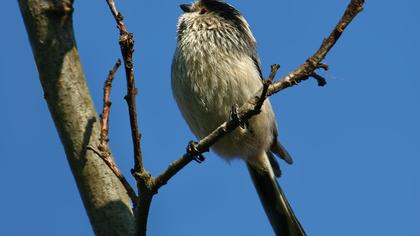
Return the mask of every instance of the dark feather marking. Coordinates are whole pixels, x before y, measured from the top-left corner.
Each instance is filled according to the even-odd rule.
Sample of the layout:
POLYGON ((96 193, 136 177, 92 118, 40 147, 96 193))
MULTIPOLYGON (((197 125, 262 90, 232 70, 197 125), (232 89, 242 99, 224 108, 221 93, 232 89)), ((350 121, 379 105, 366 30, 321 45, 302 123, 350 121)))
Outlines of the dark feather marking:
POLYGON ((181 40, 184 34, 184 32, 186 29, 186 25, 184 21, 181 21, 179 25, 177 30, 178 32, 177 31, 178 35, 177 38, 179 42, 181 40))
MULTIPOLYGON (((246 35, 247 33, 246 25, 244 25, 244 22, 240 19, 241 15, 240 12, 230 5, 226 3, 220 1, 214 0, 202 0, 203 5, 210 11, 214 12, 218 15, 223 18, 227 21, 232 23, 241 33, 246 35)), ((251 41, 248 38, 247 41, 251 41)))
POLYGON ((203 5, 210 11, 214 12, 218 15, 234 25, 237 30, 242 34, 248 45, 247 53, 252 59, 258 72, 261 79, 263 80, 263 77, 261 69, 260 62, 256 49, 256 44, 254 40, 249 37, 248 32, 248 28, 245 24, 241 17, 240 12, 230 5, 224 2, 216 0, 202 0, 203 5))
POLYGON ((260 62, 257 55, 256 55, 257 53, 255 52, 255 56, 252 56, 252 59, 255 65, 257 70, 258 70, 259 75, 262 81, 263 80, 264 80, 262 73, 261 67, 260 66, 260 62))

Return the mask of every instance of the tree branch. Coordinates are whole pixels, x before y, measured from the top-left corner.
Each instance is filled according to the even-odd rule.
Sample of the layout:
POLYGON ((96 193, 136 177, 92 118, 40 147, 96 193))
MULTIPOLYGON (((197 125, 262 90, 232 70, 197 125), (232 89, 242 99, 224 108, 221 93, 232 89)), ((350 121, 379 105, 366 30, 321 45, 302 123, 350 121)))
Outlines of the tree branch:
POLYGON ((116 73, 121 64, 121 60, 119 59, 118 59, 111 71, 109 73, 107 79, 106 79, 104 84, 103 99, 103 110, 101 116, 101 123, 100 148, 104 149, 110 145, 108 145, 109 141, 109 123, 110 109, 112 104, 110 98, 112 83, 116 73))
POLYGON ((113 159, 112 160, 109 144, 109 120, 111 104, 110 95, 111 94, 112 82, 117 71, 121 64, 121 60, 119 58, 110 72, 104 84, 103 103, 103 110, 101 116, 101 123, 100 143, 98 146, 98 150, 96 150, 90 146, 88 148, 96 153, 100 157, 101 157, 106 164, 110 168, 120 181, 126 190, 135 208, 137 203, 137 196, 135 192, 124 176, 121 172, 113 159))
POLYGON ((137 202, 133 202, 135 209, 135 216, 136 224, 135 235, 146 235, 149 211, 152 200, 155 193, 153 188, 154 184, 152 177, 144 167, 141 146, 141 136, 138 123, 136 100, 137 90, 135 86, 133 64, 134 42, 134 38, 133 34, 128 32, 124 23, 122 14, 117 9, 114 0, 107 0, 108 5, 117 24, 120 35, 119 42, 121 51, 123 58, 127 83, 127 95, 124 97, 128 105, 132 138, 134 153, 134 167, 131 171, 137 182, 138 192, 139 197, 137 198, 137 202))
POLYGON ((315 75, 315 70, 320 68, 324 69, 328 69, 327 65, 321 63, 324 59, 327 54, 332 48, 338 40, 346 28, 358 14, 363 10, 364 0, 351 0, 351 1, 341 19, 333 30, 330 34, 322 43, 320 47, 316 53, 306 60, 306 62, 298 68, 284 77, 279 81, 273 84, 270 88, 268 94, 269 96, 278 92, 286 88, 296 85, 301 82, 315 75))
POLYGON ((96 145, 100 137, 99 119, 87 86, 75 40, 72 20, 73 0, 18 0, 31 45, 45 97, 50 112, 53 119, 81 197, 95 235, 134 235, 134 219, 131 208, 130 200, 120 182, 112 172, 95 153, 87 150, 88 145, 96 145))
POLYGON ((119 42, 123 58, 126 75, 127 85, 127 95, 124 97, 128 105, 132 138, 134 153, 134 167, 133 172, 139 172, 143 173, 145 171, 144 168, 141 147, 140 143, 141 139, 141 135, 139 129, 136 106, 136 100, 137 90, 135 86, 134 79, 133 61, 134 45, 134 38, 133 34, 128 32, 125 25, 123 21, 123 16, 117 9, 114 0, 107 0, 108 5, 117 24, 119 31, 120 35, 119 42))

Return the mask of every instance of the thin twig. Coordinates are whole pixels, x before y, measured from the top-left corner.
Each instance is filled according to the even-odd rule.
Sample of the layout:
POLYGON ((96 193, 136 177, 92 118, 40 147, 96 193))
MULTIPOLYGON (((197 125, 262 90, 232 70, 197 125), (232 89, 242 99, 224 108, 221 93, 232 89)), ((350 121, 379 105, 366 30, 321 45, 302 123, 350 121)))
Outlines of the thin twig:
POLYGON ((110 72, 104 84, 103 103, 103 110, 101 116, 101 123, 100 143, 97 150, 91 146, 87 148, 93 151, 102 159, 118 178, 126 190, 134 206, 136 205, 137 201, 137 197, 135 192, 124 176, 121 172, 111 156, 109 145, 109 120, 111 104, 110 95, 111 93, 112 83, 116 73, 121 64, 121 60, 119 58, 110 72))
POLYGON ((346 28, 352 21, 358 13, 359 13, 363 10, 364 0, 352 0, 348 6, 344 14, 341 19, 333 30, 330 34, 322 43, 320 47, 316 53, 308 59, 307 59, 305 63, 295 70, 284 77, 279 81, 270 86, 268 93, 268 97, 284 89, 297 84, 302 81, 306 80, 315 74, 315 70, 319 68, 328 69, 328 65, 321 63, 324 59, 327 54, 335 44, 338 40, 346 28))
POLYGON ((123 17, 121 13, 117 10, 115 3, 113 0, 107 0, 107 3, 115 20, 116 20, 117 25, 121 33, 122 32, 127 32, 125 25, 123 21, 123 17))
POLYGON ((262 105, 263 105, 266 98, 267 98, 267 94, 269 87, 272 83, 273 82, 278 70, 279 70, 280 66, 281 65, 276 64, 272 64, 274 65, 271 65, 271 71, 269 76, 268 79, 263 81, 263 86, 262 91, 260 96, 255 99, 259 99, 258 100, 253 110, 256 112, 260 113, 262 105))
POLYGON ((139 129, 136 101, 137 90, 135 86, 133 64, 134 42, 134 38, 133 34, 128 32, 123 21, 123 16, 117 9, 114 0, 107 0, 108 5, 117 24, 120 33, 119 42, 121 51, 123 58, 127 84, 127 95, 124 97, 128 105, 130 124, 134 155, 134 167, 132 170, 132 174, 135 178, 137 182, 138 192, 139 196, 135 204, 136 235, 146 235, 147 226, 149 211, 153 196, 155 193, 153 187, 153 177, 144 169, 141 147, 141 136, 139 129))
POLYGON ((140 142, 141 140, 141 135, 139 129, 136 106, 136 100, 137 90, 135 86, 134 77, 133 63, 134 43, 134 38, 133 34, 128 32, 125 25, 123 21, 123 16, 117 9, 114 0, 107 0, 108 5, 117 24, 120 34, 119 42, 123 58, 126 75, 127 85, 127 95, 124 97, 128 105, 132 137, 133 146, 134 152, 134 167, 133 172, 140 172, 142 173, 146 170, 144 170, 142 154, 140 142))
POLYGON ((119 59, 118 59, 114 66, 110 71, 106 80, 105 81, 103 90, 103 110, 101 116, 101 125, 100 142, 100 146, 108 146, 109 138, 109 119, 111 104, 110 96, 112 85, 113 80, 116 73, 121 64, 121 60, 119 59))
MULTIPOLYGON (((342 33, 355 17, 359 13, 363 10, 364 0, 351 0, 344 14, 337 25, 331 33, 328 38, 325 39, 317 52, 312 56, 302 65, 295 70, 284 77, 279 81, 271 84, 267 89, 265 84, 248 102, 246 102, 238 111, 239 120, 245 121, 249 119, 253 116, 260 112, 254 108, 258 107, 255 104, 261 103, 261 98, 263 99, 291 86, 296 85, 300 82, 316 75, 315 71, 320 68, 325 69, 329 69, 326 64, 321 63, 327 54, 335 44, 340 37, 342 33)), ((201 154, 206 151, 217 141, 223 136, 237 128, 240 124, 236 119, 232 119, 225 122, 207 136, 195 144, 195 149, 199 152, 195 154, 201 154)), ((155 185, 156 191, 170 180, 176 174, 193 160, 187 152, 179 159, 170 164, 169 166, 162 174, 155 178, 155 185)), ((319 83, 319 77, 317 78, 319 83)))

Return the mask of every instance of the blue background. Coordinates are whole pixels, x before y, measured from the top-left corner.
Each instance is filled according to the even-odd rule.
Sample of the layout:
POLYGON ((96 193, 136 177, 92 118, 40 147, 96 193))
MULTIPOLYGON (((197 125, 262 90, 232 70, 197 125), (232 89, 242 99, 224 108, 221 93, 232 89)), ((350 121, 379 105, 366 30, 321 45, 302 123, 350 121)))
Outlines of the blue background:
MULTIPOLYGON (((413 0, 397 1, 384 0, 380 1, 367 1, 365 9, 350 26, 326 60, 331 67, 330 71, 321 73, 328 79, 328 86, 320 88, 311 80, 271 97, 280 127, 280 138, 294 158, 295 164, 289 167, 282 162, 283 176, 280 181, 297 215, 309 235, 420 235, 419 147, 420 119, 419 42, 420 2, 413 0)), ((46 105, 26 33, 16 1, 4 1, 0 18, 2 23, 0 77, 0 154, 1 158, 0 171, 0 235, 89 235, 93 234, 57 134, 46 105)), ((154 200, 150 214, 149 235, 273 235, 249 178, 244 164, 238 161, 229 164, 211 153, 202 165, 192 163, 161 190, 154 200)), ((183 153, 189 140, 193 139, 172 98, 170 86, 170 65, 175 45, 175 25, 181 12, 178 6, 184 1, 116 1, 125 18, 128 29, 134 33, 136 41, 135 70, 139 94, 138 98, 140 126, 146 167, 155 175, 183 153)), ((317 49, 342 14, 349 1, 283 1, 267 0, 250 2, 237 0, 229 2, 238 8, 248 20, 257 39, 264 74, 268 74, 270 64, 277 63, 282 64, 281 75, 285 74, 298 66, 317 49)), ((97 108, 101 108, 102 85, 108 71, 119 57, 118 32, 104 0, 75 1, 74 23, 78 46, 89 86, 97 108)), ((123 100, 125 85, 123 69, 116 76, 112 97, 113 103, 111 118, 111 148, 121 169, 129 176, 129 170, 132 165, 132 153, 126 104, 123 100)))

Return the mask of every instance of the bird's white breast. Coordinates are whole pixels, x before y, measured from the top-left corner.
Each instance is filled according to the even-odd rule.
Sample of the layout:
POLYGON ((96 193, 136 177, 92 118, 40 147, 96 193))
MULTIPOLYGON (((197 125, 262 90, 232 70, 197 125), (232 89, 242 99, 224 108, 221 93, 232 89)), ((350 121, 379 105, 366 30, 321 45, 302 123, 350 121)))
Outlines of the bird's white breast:
MULTIPOLYGON (((174 96, 183 115, 193 133, 199 138, 204 137, 229 118, 234 105, 241 106, 262 87, 262 82, 260 76, 253 59, 244 53, 233 52, 228 50, 233 45, 226 45, 222 47, 212 41, 218 37, 217 32, 208 31, 207 35, 202 33, 195 35, 189 33, 178 45, 172 67, 172 87, 174 96), (197 43, 197 37, 202 37, 201 43, 197 43)), ((272 133, 275 125, 274 116, 268 99, 263 106, 262 113, 250 120, 248 128, 238 128, 233 132, 214 145, 213 149, 224 157, 245 157, 268 149, 273 137, 272 133)))

